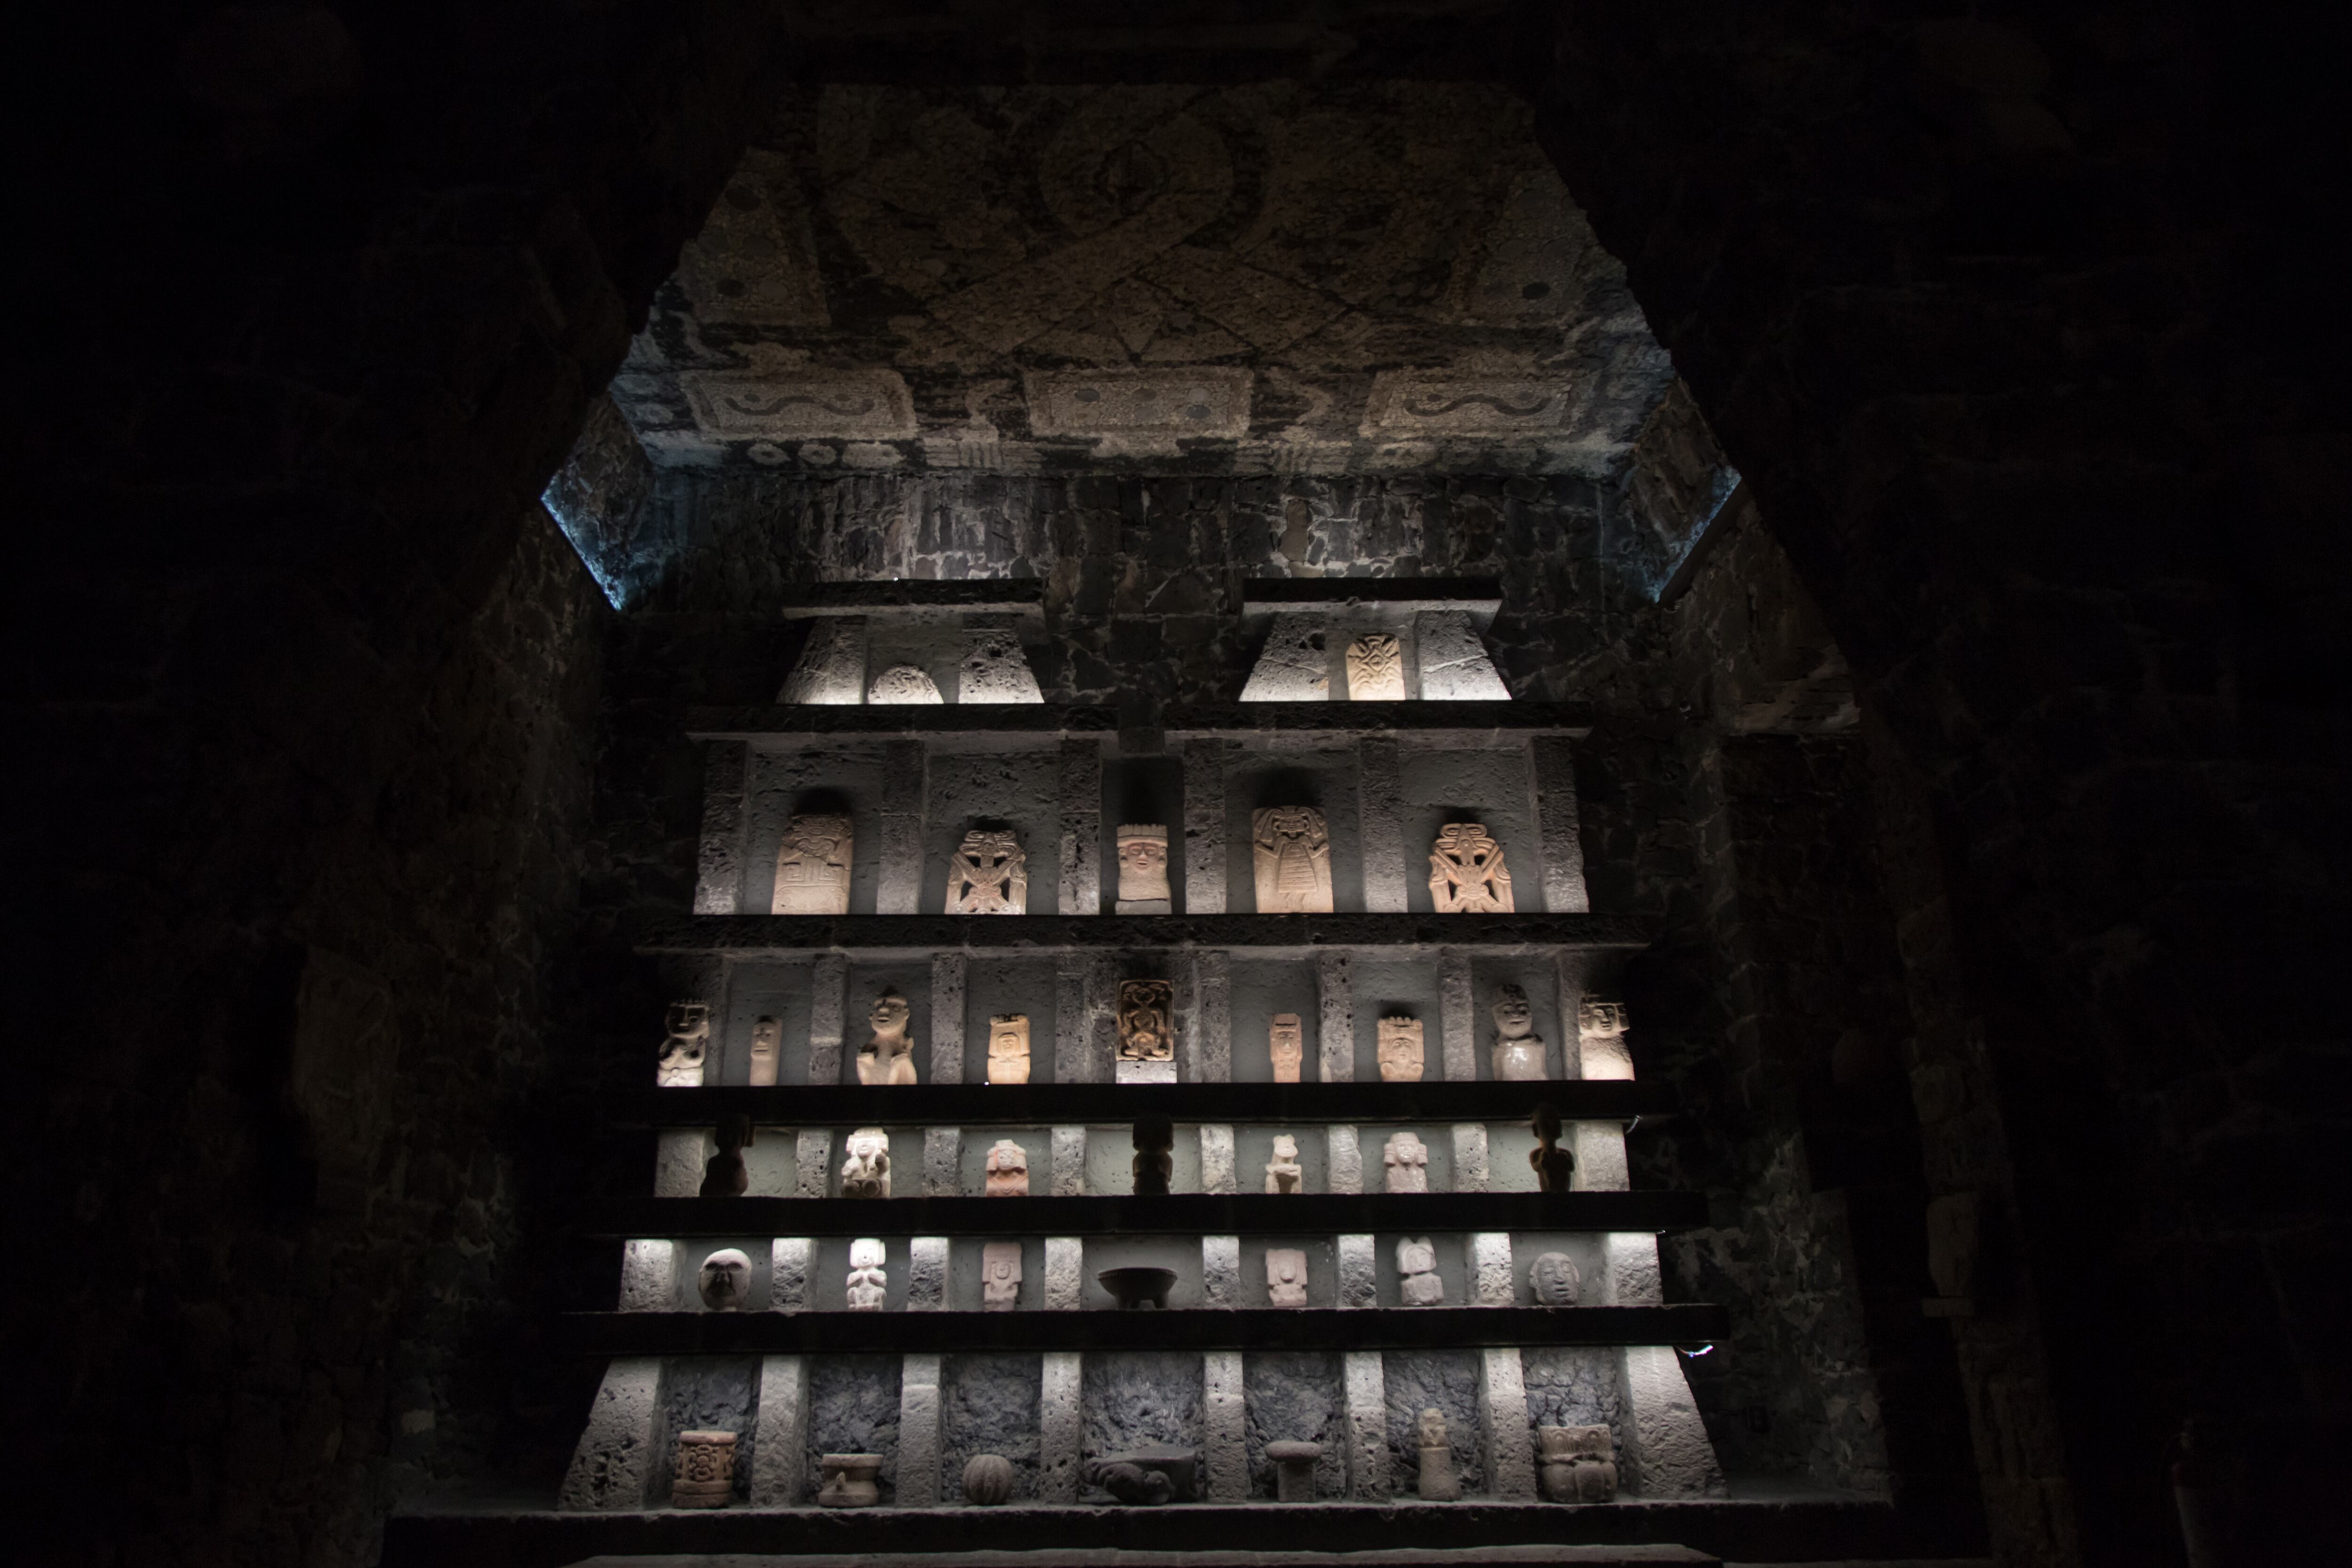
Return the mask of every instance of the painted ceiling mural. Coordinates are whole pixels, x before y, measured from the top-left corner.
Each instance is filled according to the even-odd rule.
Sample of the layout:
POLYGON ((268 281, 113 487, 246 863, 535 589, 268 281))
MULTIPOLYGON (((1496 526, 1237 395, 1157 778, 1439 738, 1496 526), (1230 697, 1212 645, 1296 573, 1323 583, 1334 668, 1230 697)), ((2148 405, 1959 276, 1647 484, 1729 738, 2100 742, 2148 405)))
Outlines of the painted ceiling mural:
POLYGON ((1613 473, 1673 377, 1622 279, 1533 142, 1527 109, 1500 88, 1383 81, 1376 84, 982 89, 828 88, 792 100, 740 166, 641 334, 613 395, 656 462, 818 469, 969 468, 1048 474, 1124 463, 1165 471, 1348 473, 1407 469, 1613 473))

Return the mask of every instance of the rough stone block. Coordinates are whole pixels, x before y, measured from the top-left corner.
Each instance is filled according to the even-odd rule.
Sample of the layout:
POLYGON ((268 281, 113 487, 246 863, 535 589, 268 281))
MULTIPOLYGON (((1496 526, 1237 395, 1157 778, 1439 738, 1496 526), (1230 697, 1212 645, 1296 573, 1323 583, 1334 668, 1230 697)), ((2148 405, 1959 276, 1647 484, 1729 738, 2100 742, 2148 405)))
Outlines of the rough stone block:
POLYGON ((1329 619, 1325 613, 1279 613, 1240 697, 1243 702, 1329 700, 1330 690, 1329 619))
POLYGON ((1058 911, 1065 915, 1093 915, 1100 913, 1102 766, 1100 744, 1088 739, 1063 742, 1060 756, 1059 784, 1060 850, 1058 863, 1058 911))
POLYGON ((577 1444, 556 1503, 563 1510, 638 1510, 650 1504, 660 1459, 665 1447, 663 1363, 658 1357, 627 1357, 612 1360, 596 1394, 586 1426, 577 1444))
POLYGON ((1227 910, 1224 773, 1231 743, 1213 738, 1187 741, 1183 752, 1183 847, 1185 913, 1192 914, 1223 913, 1227 910))
POLYGON ((806 1467, 809 1377, 805 1358, 796 1355, 765 1356, 761 1363, 749 1500, 754 1508, 794 1507, 801 1500, 806 1467))
POLYGON ((1084 1250, 1082 1238, 1048 1237, 1045 1243, 1045 1272, 1043 1306, 1049 1310, 1077 1310, 1081 1306, 1084 1272, 1084 1250))
POLYGON ((1447 1081, 1475 1081, 1478 1076, 1478 1023, 1469 955, 1455 949, 1441 952, 1439 965, 1441 1045, 1444 1079, 1447 1081))
POLYGON ((1204 1236, 1202 1239, 1203 1289, 1206 1303, 1209 1308, 1230 1309, 1240 1305, 1240 1243, 1238 1236, 1204 1236))
POLYGON ((865 700, 868 625, 864 616, 814 616, 801 655, 777 697, 781 704, 861 705, 865 700))
POLYGON ((1194 999, 1192 1023, 1188 1041, 1193 1068, 1192 1082, 1223 1083, 1232 1080, 1232 1047, 1230 955, 1223 951, 1202 951, 1194 956, 1194 999))
POLYGON ((1630 1175, 1625 1151, 1622 1123, 1612 1121, 1579 1121, 1569 1124, 1568 1131, 1576 1165, 1574 1188, 1580 1191, 1622 1191, 1630 1189, 1630 1175))
POLYGON ((1382 1352, 1377 1351, 1351 1351, 1345 1353, 1343 1375, 1345 1420, 1347 1428, 1346 1462, 1349 1496, 1357 1501, 1383 1500, 1390 1496, 1391 1485, 1387 1430, 1386 1395, 1382 1352))
POLYGON ((1120 1084, 1173 1084, 1179 1081, 1176 1062, 1172 1060, 1138 1061, 1121 1058, 1117 1061, 1115 1081, 1120 1084))
POLYGON ((1327 1191, 1335 1194, 1360 1194, 1363 1189, 1363 1167, 1360 1130, 1353 1125, 1332 1125, 1325 1129, 1327 1148, 1326 1156, 1327 1191))
POLYGON ((838 1084, 842 1079, 847 961, 842 953, 819 954, 812 967, 808 1080, 812 1084, 838 1084))
POLYGON ((1482 1307, 1507 1307, 1516 1303, 1512 1240, 1509 1233, 1476 1233, 1466 1239, 1465 1251, 1469 1278, 1471 1304, 1482 1307))
POLYGON ((1621 1488, 1647 1499, 1719 1497, 1727 1494, 1725 1480, 1674 1348, 1668 1345, 1622 1347, 1621 1363, 1627 1416, 1622 1426, 1625 1443, 1620 1454, 1621 1488))
POLYGON ((1379 1307, 1375 1237, 1368 1234, 1343 1234, 1337 1238, 1338 1275, 1336 1295, 1337 1305, 1341 1309, 1368 1310, 1379 1307))
MULTIPOLYGON (((1540 840, 1544 907, 1549 912, 1586 912, 1591 908, 1585 876, 1574 761, 1574 740, 1565 736, 1538 736, 1530 739, 1529 773, 1540 840)), ((1572 1010, 1562 1016, 1573 1018, 1572 1010)))
POLYGON ((1202 1124, 1198 1130, 1201 1190, 1210 1194, 1233 1194, 1238 1191, 1235 1144, 1233 1128, 1226 1124, 1202 1124))
POLYGON ((961 1084, 965 1078, 966 963, 962 954, 944 953, 934 956, 932 963, 929 1022, 929 1082, 940 1085, 961 1084))
POLYGON ((1087 1129, 1083 1126, 1057 1126, 1051 1130, 1051 1196, 1086 1196, 1086 1172, 1087 1129))
POLYGON ((778 1237, 771 1242, 770 1310, 794 1312, 811 1310, 816 1247, 812 1237, 778 1237))
POLYGON ((708 1133, 702 1129, 663 1129, 658 1136, 654 1195, 661 1197, 691 1197, 698 1194, 703 1177, 705 1163, 709 1156, 708 1133))
POLYGON ((1318 955, 1318 980, 1319 1008, 1319 1068, 1322 1082, 1342 1082, 1353 1080, 1355 1045, 1350 968, 1347 953, 1327 952, 1318 955))
POLYGON ((665 1238, 629 1239, 625 1245, 617 1310, 625 1312, 672 1310, 679 1305, 675 1242, 665 1238))
POLYGON ((907 1310, 945 1310, 949 1305, 950 1258, 950 1239, 943 1237, 915 1237, 910 1239, 907 1310))
POLYGON ((1492 1181, 1490 1164, 1488 1131, 1485 1123, 1460 1123, 1452 1127, 1453 1162, 1452 1190, 1457 1192, 1482 1192, 1490 1190, 1492 1181))
POLYGON ((876 913, 886 915, 919 913, 922 874, 922 842, 924 820, 926 752, 921 742, 891 741, 885 748, 884 786, 879 818, 880 854, 877 887, 876 913))
POLYGON ((1407 909, 1407 868, 1402 822, 1403 805, 1398 744, 1393 739, 1369 736, 1358 742, 1359 801, 1361 835, 1360 845, 1364 909, 1372 913, 1403 913, 1407 909))
POLYGON ((895 1502, 900 1508, 924 1508, 939 1506, 940 1493, 940 1454, 941 1432, 940 1356, 935 1353, 909 1353, 902 1361, 895 1502))
POLYGON ((1202 1438, 1205 1500, 1213 1503, 1245 1503, 1249 1498, 1250 1483, 1247 1454, 1244 1353, 1236 1349, 1204 1352, 1202 1372, 1203 1392, 1202 1438))
POLYGON ((956 1127, 929 1127, 925 1130, 922 1190, 925 1196, 952 1196, 960 1194, 961 1186, 961 1130, 956 1127))
POLYGON ((705 742, 704 800, 693 911, 698 914, 730 914, 738 912, 744 869, 745 800, 749 747, 742 742, 713 741, 705 742))
POLYGON ((805 1198, 820 1198, 828 1195, 834 1135, 829 1129, 798 1129, 796 1139, 794 1195, 805 1198))
POLYGON ((1420 696, 1426 700, 1508 700, 1511 696, 1465 613, 1458 611, 1430 611, 1415 616, 1414 637, 1422 686, 1420 696))
POLYGON ((1605 1278, 1602 1283, 1602 1304, 1623 1306, 1663 1304, 1662 1275, 1655 1236, 1639 1233, 1612 1232, 1603 1238, 1605 1278))
POLYGON ((1480 1415, 1483 1459, 1492 1498, 1504 1501, 1531 1500, 1538 1495, 1531 1426, 1528 1420, 1520 1352, 1513 1347, 1486 1347, 1480 1352, 1480 1415))
POLYGON ((1044 697, 1008 616, 977 616, 967 618, 964 627, 966 650, 958 670, 958 703, 1043 703, 1044 697))
POLYGON ((1040 1444, 1037 1485, 1038 1500, 1046 1503, 1076 1504, 1079 1489, 1084 1425, 1082 1354, 1075 1352, 1046 1352, 1042 1357, 1039 1405, 1040 1444))

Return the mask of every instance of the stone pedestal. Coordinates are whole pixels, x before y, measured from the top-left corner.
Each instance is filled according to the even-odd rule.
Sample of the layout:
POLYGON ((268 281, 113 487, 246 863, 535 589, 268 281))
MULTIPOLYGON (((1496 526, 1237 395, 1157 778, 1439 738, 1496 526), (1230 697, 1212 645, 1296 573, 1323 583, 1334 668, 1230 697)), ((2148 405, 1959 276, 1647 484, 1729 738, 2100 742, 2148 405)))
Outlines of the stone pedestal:
POLYGON ((1276 1467, 1278 1502, 1312 1502, 1315 1499, 1315 1467, 1321 1455, 1322 1444, 1314 1441, 1277 1440, 1267 1444, 1264 1451, 1276 1467))

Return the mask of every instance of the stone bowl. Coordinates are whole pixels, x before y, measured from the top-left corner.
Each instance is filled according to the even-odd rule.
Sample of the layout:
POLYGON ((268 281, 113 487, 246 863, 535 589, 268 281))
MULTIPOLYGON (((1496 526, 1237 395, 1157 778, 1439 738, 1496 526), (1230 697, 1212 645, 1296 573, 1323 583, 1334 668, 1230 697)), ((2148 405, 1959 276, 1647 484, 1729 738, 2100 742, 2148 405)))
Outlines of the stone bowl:
POLYGON ((1167 1308, 1169 1293, 1177 1277, 1174 1270, 1161 1267, 1130 1266, 1102 1270, 1097 1276, 1098 1281, 1116 1300, 1120 1309, 1167 1308))

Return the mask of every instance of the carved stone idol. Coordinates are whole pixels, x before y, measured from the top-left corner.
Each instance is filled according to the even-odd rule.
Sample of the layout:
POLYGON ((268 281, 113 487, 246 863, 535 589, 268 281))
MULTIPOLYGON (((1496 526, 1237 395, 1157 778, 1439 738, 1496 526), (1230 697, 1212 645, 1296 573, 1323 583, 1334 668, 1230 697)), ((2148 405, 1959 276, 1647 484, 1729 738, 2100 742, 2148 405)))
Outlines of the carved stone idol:
POLYGON ((698 1003, 677 1003, 667 1009, 667 1029, 657 1069, 657 1084, 661 1087, 700 1087, 704 1081, 704 1070, 710 1032, 709 1005, 698 1003))
POLYGON ((1544 1041, 1532 1030, 1532 1008, 1524 989, 1513 984, 1501 986, 1489 1012, 1496 1027, 1491 1054, 1495 1079, 1506 1080, 1541 1080, 1547 1077, 1544 1041))
POLYGON ((1440 1306, 1444 1301, 1444 1285, 1436 1271, 1435 1249, 1431 1238, 1400 1238, 1396 1249, 1397 1265, 1402 1277, 1401 1290, 1403 1304, 1408 1307, 1440 1306))
POLYGON ((846 815, 821 814, 792 816, 778 849, 771 912, 781 915, 839 915, 847 913, 852 864, 853 822, 846 815))
POLYGON ((944 912, 950 914, 1025 914, 1027 886, 1025 857, 1013 831, 972 829, 966 834, 961 846, 950 855, 944 912))
POLYGON ((1377 1060, 1382 1082, 1419 1082, 1424 1070, 1424 1026, 1423 1021, 1409 1016, 1399 1016, 1379 1018, 1377 1027, 1377 1060))
POLYGON ((867 689, 866 701, 869 705, 941 705, 943 699, 936 683, 927 672, 914 665, 898 665, 884 669, 875 676, 867 689))
POLYGON ((1547 1252, 1537 1258, 1529 1268, 1529 1282, 1538 1304, 1549 1308, 1565 1308, 1577 1306, 1580 1289, 1580 1275, 1572 1258, 1562 1252, 1547 1252))
POLYGON ((1292 805, 1261 808, 1253 812, 1253 858, 1257 912, 1263 913, 1328 913, 1333 910, 1329 837, 1323 812, 1310 807, 1292 805))
POLYGON ((755 1023, 752 1032, 749 1063, 749 1082, 752 1087, 772 1086, 777 1083, 782 1046, 782 1029, 781 1022, 773 1016, 762 1016, 755 1023))
POLYGON ((1450 823, 1443 826, 1431 855, 1430 885, 1435 910, 1440 913, 1477 913, 1515 912, 1512 888, 1502 848, 1484 826, 1473 823, 1450 823))
POLYGON ((749 1257, 740 1249, 727 1248, 713 1252, 703 1262, 698 1273, 698 1290, 706 1308, 713 1311, 736 1311, 743 1310, 751 1289, 751 1266, 749 1257))
POLYGON ((1357 638, 1348 647, 1345 657, 1349 700, 1401 700, 1406 698, 1401 645, 1395 635, 1371 632, 1357 638))
POLYGON ((677 1433, 671 1504, 679 1508, 722 1508, 732 1500, 738 1433, 716 1430, 685 1430, 677 1433))
POLYGON ((848 1198, 887 1198, 891 1196, 891 1174, 889 1142, 887 1132, 880 1128, 864 1128, 854 1131, 846 1140, 847 1156, 842 1167, 842 1196, 848 1198))
POLYGON ((1264 1258, 1271 1306, 1278 1308, 1303 1308, 1307 1304, 1306 1252, 1301 1248, 1268 1248, 1264 1258))
POLYGON ((1025 1149, 1007 1138, 993 1144, 986 1156, 984 1196, 1026 1196, 1030 1192, 1028 1163, 1025 1149))
POLYGON ((1531 1125, 1538 1144, 1529 1152, 1529 1162, 1536 1173, 1539 1192, 1567 1192, 1572 1189, 1574 1161, 1571 1152, 1559 1147, 1563 1125, 1557 1109, 1548 1101, 1535 1107, 1531 1125))
POLYGON ((884 1242, 877 1238, 858 1238, 852 1241, 850 1254, 851 1268, 846 1278, 846 1308, 853 1311, 880 1311, 885 1310, 887 1295, 886 1251, 884 1242))
POLYGON ((1135 1152, 1131 1163, 1134 1194, 1168 1196, 1172 1171, 1173 1128, 1171 1119, 1161 1114, 1137 1118, 1132 1130, 1132 1142, 1135 1152))
POLYGON ((1458 1500, 1460 1494, 1458 1476, 1451 1450, 1447 1426, 1443 1412, 1433 1406, 1422 1410, 1418 1418, 1419 1476, 1417 1492, 1423 1500, 1458 1500))
POLYGON ((1611 1429, 1605 1426, 1538 1427, 1539 1481, 1544 1495, 1553 1501, 1567 1503, 1605 1503, 1614 1500, 1618 1477, 1611 1429))
POLYGON ((740 1196, 748 1190, 748 1171, 740 1152, 752 1142, 753 1129, 749 1116, 732 1116, 722 1119, 715 1131, 716 1152, 706 1163, 705 1174, 698 1194, 704 1198, 740 1196))
POLYGON ((1295 1194, 1302 1191, 1303 1171, 1298 1161, 1298 1153, 1296 1137, 1290 1134, 1280 1134, 1274 1137, 1272 1145, 1273 1158, 1265 1167, 1265 1193, 1272 1194, 1295 1194))
POLYGON ((868 1015, 873 1037, 860 1047, 856 1063, 860 1082, 866 1085, 910 1085, 918 1082, 911 1042, 908 1035, 910 1007, 905 999, 893 991, 886 990, 873 1004, 868 1015))
POLYGON ((1031 1075, 1030 1021, 1025 1014, 992 1016, 985 1080, 992 1084, 1026 1084, 1031 1075))
POLYGON ((1410 1130, 1403 1130, 1391 1137, 1384 1147, 1385 1189, 1390 1194, 1428 1193, 1428 1150, 1417 1135, 1410 1130))
POLYGON ((1023 1278, 1022 1245, 1015 1240, 985 1243, 982 1251, 982 1310, 1008 1311, 1017 1309, 1019 1289, 1023 1278))
POLYGON ((1283 1013, 1272 1016, 1269 1030, 1269 1047, 1273 1081, 1279 1083, 1299 1083, 1303 1058, 1303 1025, 1299 1014, 1283 1013))
POLYGON ((1121 825, 1117 828, 1118 894, 1116 911, 1120 914, 1165 914, 1172 911, 1172 895, 1168 874, 1168 828, 1163 825, 1121 825))
POLYGON ((1172 1061, 1175 1054, 1171 1016, 1173 992, 1171 983, 1162 980, 1129 980, 1120 982, 1118 1001, 1118 1049, 1121 1058, 1135 1061, 1172 1061))

